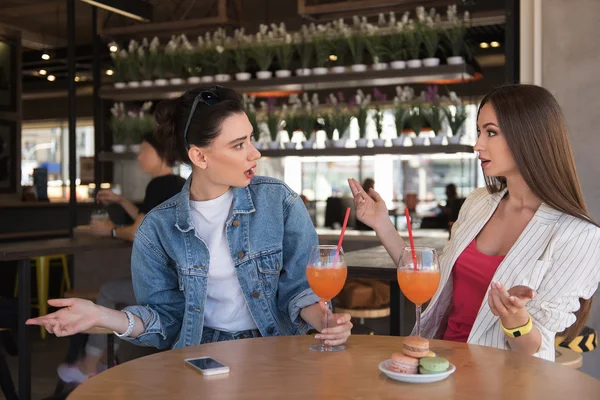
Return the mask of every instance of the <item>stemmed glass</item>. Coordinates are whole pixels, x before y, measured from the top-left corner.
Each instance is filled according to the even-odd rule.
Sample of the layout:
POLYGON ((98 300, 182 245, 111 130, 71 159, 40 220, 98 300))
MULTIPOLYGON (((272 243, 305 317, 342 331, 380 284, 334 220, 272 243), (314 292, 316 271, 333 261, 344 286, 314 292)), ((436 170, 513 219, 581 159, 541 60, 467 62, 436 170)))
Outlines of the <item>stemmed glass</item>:
MULTIPOLYGON (((347 275, 347 268, 342 247, 337 251, 337 246, 329 245, 319 245, 312 248, 307 265, 306 272, 309 285, 316 295, 324 301, 323 328, 328 328, 329 306, 332 298, 338 295, 342 289, 345 283, 347 275)), ((345 345, 332 346, 322 343, 309 346, 312 351, 329 352, 340 351, 344 349, 345 345)))
POLYGON ((412 250, 411 247, 405 247, 402 251, 398 264, 397 273, 397 277, 400 288, 405 296, 416 305, 416 316, 417 336, 420 336, 421 318, 421 306, 432 298, 438 288, 440 279, 439 260, 435 249, 424 247, 416 247, 412 250))

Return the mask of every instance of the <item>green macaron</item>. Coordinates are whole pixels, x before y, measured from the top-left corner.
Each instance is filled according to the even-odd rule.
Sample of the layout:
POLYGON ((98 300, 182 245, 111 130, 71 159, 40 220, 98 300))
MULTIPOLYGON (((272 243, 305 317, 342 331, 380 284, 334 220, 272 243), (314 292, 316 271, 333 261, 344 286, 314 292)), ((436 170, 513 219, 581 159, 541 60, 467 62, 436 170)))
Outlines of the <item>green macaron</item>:
POLYGON ((446 371, 449 367, 449 361, 443 358, 439 357, 424 357, 426 358, 421 358, 419 362, 420 364, 419 372, 422 374, 431 374, 438 373, 446 371))

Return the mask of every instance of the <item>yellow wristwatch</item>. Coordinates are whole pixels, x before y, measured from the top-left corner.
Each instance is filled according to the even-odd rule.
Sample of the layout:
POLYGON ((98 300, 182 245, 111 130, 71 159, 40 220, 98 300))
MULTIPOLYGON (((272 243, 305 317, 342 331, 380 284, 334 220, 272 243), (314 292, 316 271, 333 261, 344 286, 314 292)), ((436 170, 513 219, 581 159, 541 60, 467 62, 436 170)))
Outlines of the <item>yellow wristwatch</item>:
POLYGON ((533 325, 532 320, 530 315, 528 321, 524 326, 523 326, 512 329, 508 329, 504 327, 501 320, 500 319, 500 324, 504 332, 508 337, 515 338, 525 335, 531 332, 533 325))

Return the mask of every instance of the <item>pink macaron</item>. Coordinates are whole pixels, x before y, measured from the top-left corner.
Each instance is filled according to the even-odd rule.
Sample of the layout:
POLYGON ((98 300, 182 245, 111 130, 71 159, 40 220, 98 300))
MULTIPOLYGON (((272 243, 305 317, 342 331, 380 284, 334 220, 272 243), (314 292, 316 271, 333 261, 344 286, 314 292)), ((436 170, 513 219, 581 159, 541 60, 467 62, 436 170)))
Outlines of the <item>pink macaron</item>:
POLYGON ((393 372, 408 374, 417 374, 419 365, 419 360, 401 353, 393 353, 392 356, 392 362, 388 369, 393 372))

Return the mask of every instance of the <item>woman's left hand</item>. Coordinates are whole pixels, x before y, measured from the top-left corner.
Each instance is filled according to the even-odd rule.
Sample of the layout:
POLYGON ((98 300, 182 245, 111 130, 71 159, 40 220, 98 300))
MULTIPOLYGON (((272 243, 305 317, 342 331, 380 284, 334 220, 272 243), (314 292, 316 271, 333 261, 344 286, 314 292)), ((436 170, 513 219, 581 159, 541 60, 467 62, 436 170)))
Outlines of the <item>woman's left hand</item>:
POLYGON ((508 290, 499 282, 492 282, 488 297, 488 302, 493 315, 498 316, 502 319, 504 325, 506 326, 505 319, 509 319, 528 316, 527 312, 525 308, 528 302, 534 298, 536 294, 534 290, 526 286, 515 286, 508 290))
MULTIPOLYGON (((350 314, 345 313, 341 314, 332 313, 329 309, 328 311, 328 322, 329 327, 326 329, 322 329, 320 333, 315 335, 315 339, 324 340, 324 344, 334 346, 344 344, 351 334, 351 330, 353 326, 350 314)), ((324 308, 324 304, 320 302, 322 310, 324 308)))

